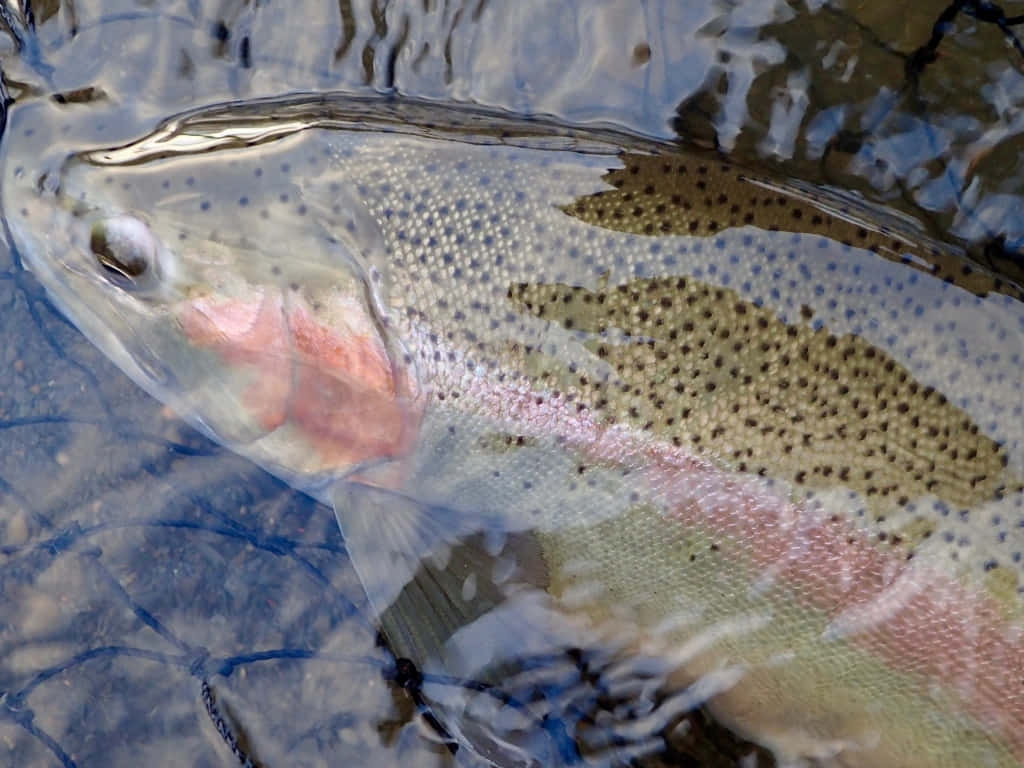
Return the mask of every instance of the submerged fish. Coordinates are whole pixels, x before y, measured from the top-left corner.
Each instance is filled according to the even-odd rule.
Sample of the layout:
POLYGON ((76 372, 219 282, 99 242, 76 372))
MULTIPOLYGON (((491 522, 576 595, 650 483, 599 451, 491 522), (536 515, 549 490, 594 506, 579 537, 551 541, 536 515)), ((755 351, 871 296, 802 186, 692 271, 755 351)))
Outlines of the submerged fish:
MULTIPOLYGON (((849 200, 757 179, 715 161, 615 137, 441 114, 415 125, 351 112, 351 102, 299 97, 203 110, 176 118, 136 142, 67 152, 56 141, 68 116, 27 109, 15 116, 33 127, 32 145, 16 130, 6 149, 3 196, 7 225, 20 254, 64 312, 130 376, 201 429, 336 509, 354 564, 397 647, 426 665, 463 674, 498 674, 516 654, 601 638, 623 653, 666 659, 679 690, 786 761, 810 759, 841 766, 1006 766, 1024 763, 1024 422, 1020 390, 1024 319, 1019 289, 849 200)), ((482 751, 500 764, 523 756, 496 736, 482 751)), ((457 729, 473 742, 472 712, 453 705, 457 729)))

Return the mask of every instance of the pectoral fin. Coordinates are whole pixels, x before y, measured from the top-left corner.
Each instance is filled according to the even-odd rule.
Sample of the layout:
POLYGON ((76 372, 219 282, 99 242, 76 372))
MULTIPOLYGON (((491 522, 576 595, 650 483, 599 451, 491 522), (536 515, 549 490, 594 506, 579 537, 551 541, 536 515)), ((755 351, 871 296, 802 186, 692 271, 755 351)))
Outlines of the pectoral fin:
MULTIPOLYGON (((497 609, 510 598, 530 590, 544 591, 546 575, 539 547, 532 533, 504 533, 492 519, 419 502, 407 495, 358 483, 345 483, 335 491, 335 510, 353 563, 394 652, 423 666, 441 665, 449 673, 454 666, 464 667, 449 645, 454 636, 497 609)), ((513 641, 513 646, 525 647, 529 630, 525 625, 516 631, 525 637, 513 641)))

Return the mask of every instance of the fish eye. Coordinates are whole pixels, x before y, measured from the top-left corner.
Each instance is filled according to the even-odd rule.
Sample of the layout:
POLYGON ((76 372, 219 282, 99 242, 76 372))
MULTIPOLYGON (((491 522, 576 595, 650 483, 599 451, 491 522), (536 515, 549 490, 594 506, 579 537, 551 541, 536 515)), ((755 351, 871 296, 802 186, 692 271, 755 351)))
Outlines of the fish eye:
POLYGON ((140 280, 152 273, 156 267, 157 247, 154 238, 144 223, 132 217, 120 216, 98 221, 93 225, 90 236, 90 248, 100 265, 124 287, 133 287, 138 285, 140 280))

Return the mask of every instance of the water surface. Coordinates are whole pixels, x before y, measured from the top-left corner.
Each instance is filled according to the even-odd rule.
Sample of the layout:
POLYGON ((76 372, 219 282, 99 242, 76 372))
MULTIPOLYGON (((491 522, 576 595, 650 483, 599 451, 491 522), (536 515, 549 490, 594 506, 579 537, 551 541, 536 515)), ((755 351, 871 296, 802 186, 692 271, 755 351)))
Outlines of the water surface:
MULTIPOLYGON (((997 27, 960 15, 936 49, 941 56, 908 79, 906 62, 928 41, 944 3, 921 3, 894 21, 891 5, 866 3, 842 8, 823 3, 675 4, 667 3, 481 3, 340 3, 334 7, 277 3, 34 3, 35 31, 16 23, 22 50, 8 37, 2 66, 15 111, 46 103, 46 108, 89 112, 97 135, 65 137, 69 146, 141 135, 166 116, 209 103, 311 89, 378 92, 484 105, 581 124, 612 125, 653 137, 684 136, 728 150, 750 163, 812 182, 840 184, 918 216, 932 234, 967 248, 1016 278, 1021 264, 1014 254, 1022 235, 1019 140, 1024 62, 997 27)), ((14 255, 4 252, 1 288, 4 362, 0 375, 0 507, 2 511, 0 733, 11 765, 222 765, 234 760, 203 705, 205 679, 243 749, 265 765, 449 763, 456 759, 414 712, 408 695, 388 685, 393 659, 375 644, 376 632, 331 513, 197 435, 137 389, 60 317, 14 255)), ((664 763, 728 765, 752 751, 715 731, 699 714, 676 731, 664 763)))

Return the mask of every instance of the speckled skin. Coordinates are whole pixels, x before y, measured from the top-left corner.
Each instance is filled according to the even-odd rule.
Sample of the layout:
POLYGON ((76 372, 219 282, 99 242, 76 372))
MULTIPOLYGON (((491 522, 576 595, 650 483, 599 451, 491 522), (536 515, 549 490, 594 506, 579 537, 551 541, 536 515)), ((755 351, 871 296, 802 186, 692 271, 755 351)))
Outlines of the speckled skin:
POLYGON ((1011 281, 974 266, 958 256, 905 228, 908 223, 875 213, 873 222, 869 207, 859 211, 853 200, 824 199, 813 190, 801 189, 735 167, 714 158, 695 156, 676 157, 624 154, 621 168, 609 171, 605 179, 614 188, 580 199, 565 211, 587 222, 625 232, 650 235, 685 234, 709 236, 733 227, 750 226, 773 231, 803 232, 822 235, 840 243, 866 249, 982 296, 990 292, 1001 292, 1022 299, 1021 288, 1011 281))
POLYGON ((1017 765, 1024 757, 1024 491, 1024 433, 1019 388, 1024 314, 1017 287, 960 265, 954 255, 915 244, 906 247, 917 266, 903 264, 901 236, 836 219, 807 200, 751 184, 728 169, 722 187, 704 181, 711 171, 694 157, 617 155, 613 147, 544 151, 489 140, 475 144, 384 134, 313 130, 268 146, 133 167, 75 165, 64 173, 62 195, 79 200, 77 216, 35 192, 37 175, 7 173, 26 203, 8 216, 20 247, 64 310, 136 379, 239 450, 305 488, 304 475, 352 469, 322 454, 296 423, 252 439, 252 423, 225 415, 234 379, 216 372, 231 359, 181 335, 183 312, 214 295, 246 303, 280 294, 282 306, 309 306, 329 329, 349 320, 353 295, 360 297, 414 393, 418 443, 359 477, 426 500, 502 517, 510 529, 534 531, 541 543, 549 593, 600 631, 628 632, 630 647, 677 657, 680 683, 707 682, 715 712, 786 759, 812 758, 845 766, 1017 765), (140 216, 175 259, 161 295, 127 299, 101 277, 83 281, 51 268, 58 263, 92 264, 81 224, 113 211, 140 216), (135 367, 134 342, 151 332, 177 368, 173 388, 135 367), (223 437, 220 422, 244 423, 246 440, 223 437), (322 282, 330 268, 344 270, 343 291, 322 282), (679 166, 693 167, 703 188, 680 181, 679 166))
MULTIPOLYGON (((896 533, 885 518, 896 517, 915 541, 942 532, 942 507, 958 510, 1018 494, 1022 485, 1019 393, 1022 305, 1005 295, 974 296, 858 249, 812 235, 732 228, 717 238, 629 237, 609 227, 578 227, 537 203, 536 219, 562 225, 559 231, 533 220, 523 227, 523 208, 473 202, 481 210, 458 212, 459 202, 476 181, 494 172, 486 157, 475 168, 454 153, 439 177, 470 180, 442 197, 432 190, 428 208, 413 216, 420 202, 380 201, 372 211, 410 223, 397 231, 391 270, 410 336, 424 328, 472 356, 473 367, 500 371, 514 359, 512 378, 526 376, 532 389, 569 396, 590 419, 607 424, 627 424, 731 469, 785 480, 797 494, 839 486, 857 492, 858 504, 845 505, 847 516, 868 517, 877 533, 896 533), (985 323, 989 340, 955 330, 958 317, 985 323), (447 213, 464 226, 443 239, 429 229, 447 213), (484 228, 495 217, 505 226, 484 228), (966 365, 946 359, 953 351, 966 365), (920 499, 935 498, 924 510, 920 499)), ((542 185, 531 167, 511 192, 501 186, 491 195, 500 200, 542 185)), ((675 210, 676 230, 689 230, 686 209, 675 210)), ((996 563, 1013 568, 1015 551, 1005 551, 996 563)), ((428 365, 438 351, 427 344, 419 353, 428 365)), ((1009 517, 993 533, 1012 533, 1009 517)), ((637 188, 648 186, 646 177, 635 176, 637 188)), ((387 178, 376 169, 368 178, 387 178)), ((594 201, 596 192, 576 199, 594 201)))

